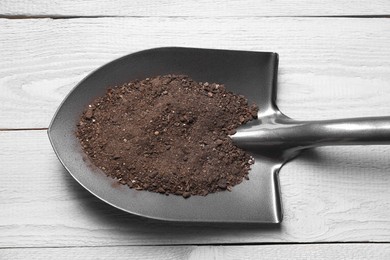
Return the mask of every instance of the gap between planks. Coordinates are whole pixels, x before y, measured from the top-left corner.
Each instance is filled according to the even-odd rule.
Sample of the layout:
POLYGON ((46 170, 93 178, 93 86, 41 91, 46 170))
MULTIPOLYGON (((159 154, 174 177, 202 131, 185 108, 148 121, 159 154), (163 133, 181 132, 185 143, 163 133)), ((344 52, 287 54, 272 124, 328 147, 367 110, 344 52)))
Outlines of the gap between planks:
POLYGON ((181 259, 189 259, 187 260, 202 259, 224 260, 231 259, 273 259, 322 259, 326 260, 335 259, 388 259, 390 254, 390 248, 388 244, 377 244, 373 245, 363 244, 346 245, 344 244, 335 244, 331 245, 307 245, 263 246, 168 246, 161 247, 147 246, 112 247, 82 248, 35 248, 17 249, 13 248, 0 250, 0 255, 8 259, 38 259, 47 258, 54 255, 56 259, 139 259, 168 259, 172 260, 181 259))
POLYGON ((346 242, 342 241, 332 241, 330 242, 292 242, 274 243, 270 242, 260 243, 255 242, 253 243, 218 243, 200 244, 196 243, 182 244, 151 244, 131 245, 121 244, 113 245, 105 245, 101 246, 99 245, 95 245, 87 246, 89 245, 77 246, 73 245, 65 246, 28 246, 6 247, 1 247, 0 245, 0 250, 5 249, 32 249, 34 248, 39 249, 62 248, 104 248, 127 247, 181 247, 187 247, 194 246, 198 247, 219 246, 227 247, 244 246, 278 246, 311 245, 348 245, 371 244, 382 244, 386 245, 390 244, 390 241, 384 241, 380 242, 376 241, 350 241, 346 242))
POLYGON ((388 0, 375 0, 371 1, 357 0, 353 1, 347 0, 331 0, 327 1, 299 0, 276 0, 272 1, 266 0, 245 0, 241 1, 203 0, 202 1, 196 0, 180 1, 176 0, 169 1, 163 0, 155 0, 149 1, 145 4, 138 1, 117 0, 114 5, 112 1, 104 0, 93 0, 80 1, 68 0, 58 1, 2 0, 2 5, 0 5, 0 15, 7 16, 78 16, 82 17, 93 16, 120 16, 131 17, 135 16, 162 17, 172 16, 193 17, 268 17, 266 16, 279 17, 310 16, 355 16, 390 15, 390 6, 388 0))
POLYGON ((35 131, 48 130, 48 128, 0 128, 0 131, 6 132, 7 131, 35 131))
MULTIPOLYGON (((75 16, 48 15, 36 15, 32 16, 26 15, 0 15, 0 19, 85 19, 108 18, 150 18, 151 16, 142 16, 144 15, 137 16, 133 15, 129 16, 121 15, 103 15, 101 16, 97 15, 75 16)), ((346 19, 353 18, 390 18, 390 15, 386 14, 379 14, 375 15, 274 15, 276 16, 269 15, 247 16, 245 18, 348 18, 346 19)), ((174 16, 176 15, 171 16, 153 16, 155 18, 202 18, 202 16, 174 16)), ((238 18, 241 16, 223 16, 223 18, 238 18)), ((208 16, 204 16, 205 18, 208 16)))

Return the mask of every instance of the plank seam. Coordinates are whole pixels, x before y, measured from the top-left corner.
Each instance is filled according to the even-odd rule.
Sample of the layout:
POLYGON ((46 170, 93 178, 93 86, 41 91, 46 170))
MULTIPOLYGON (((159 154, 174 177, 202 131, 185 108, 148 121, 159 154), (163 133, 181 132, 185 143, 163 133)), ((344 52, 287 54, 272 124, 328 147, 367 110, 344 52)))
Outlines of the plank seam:
MULTIPOLYGON (((122 16, 108 15, 98 16, 100 15, 94 16, 72 16, 50 15, 0 15, 0 19, 44 19, 51 19, 55 20, 59 19, 85 19, 108 18, 173 18, 171 19, 180 18, 208 18, 208 16, 122 16)), ((239 18, 243 17, 248 18, 349 18, 347 19, 354 18, 390 18, 390 14, 379 14, 375 15, 299 15, 277 16, 279 15, 274 16, 268 15, 270 16, 217 16, 213 18, 239 18)))
POLYGON ((48 128, 0 128, 0 132, 6 132, 10 131, 8 132, 15 131, 37 131, 48 130, 48 128))
POLYGON ((384 241, 380 242, 376 241, 349 241, 345 242, 341 241, 333 241, 329 242, 288 242, 280 243, 264 242, 242 243, 220 243, 198 244, 149 244, 145 245, 141 244, 142 245, 133 244, 135 245, 116 245, 94 246, 48 246, 14 247, 0 247, 0 249, 27 249, 40 248, 44 249, 55 248, 102 248, 123 247, 165 247, 169 246, 173 247, 192 246, 204 247, 207 246, 257 246, 274 246, 305 245, 325 245, 338 244, 342 245, 355 244, 381 244, 386 245, 390 244, 390 241, 384 241))

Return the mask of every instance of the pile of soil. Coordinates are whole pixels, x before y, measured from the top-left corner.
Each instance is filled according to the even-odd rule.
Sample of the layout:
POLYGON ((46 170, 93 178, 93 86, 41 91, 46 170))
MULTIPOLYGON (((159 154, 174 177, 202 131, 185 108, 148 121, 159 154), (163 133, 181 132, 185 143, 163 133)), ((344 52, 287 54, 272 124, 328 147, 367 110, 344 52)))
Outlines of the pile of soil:
POLYGON ((235 133, 237 127, 257 117, 258 108, 254 105, 249 106, 246 98, 227 91, 222 84, 199 83, 184 75, 165 75, 127 83, 123 85, 109 88, 104 96, 94 100, 82 114, 77 130, 77 136, 85 152, 93 163, 109 176, 118 180, 118 182, 138 190, 146 190, 159 193, 180 195, 186 198, 192 195, 203 195, 224 190, 231 191, 232 187, 242 182, 244 178, 248 179, 248 172, 253 161, 250 155, 235 146, 229 136, 235 133))

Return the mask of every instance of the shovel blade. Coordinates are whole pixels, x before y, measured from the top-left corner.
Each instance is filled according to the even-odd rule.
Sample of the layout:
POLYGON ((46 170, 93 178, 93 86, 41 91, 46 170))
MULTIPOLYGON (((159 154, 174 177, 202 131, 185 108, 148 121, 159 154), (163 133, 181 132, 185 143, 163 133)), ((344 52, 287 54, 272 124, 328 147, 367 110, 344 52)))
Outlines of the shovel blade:
POLYGON ((229 90, 247 97, 250 103, 256 103, 260 108, 259 119, 252 124, 260 124, 263 118, 268 117, 276 111, 275 100, 278 57, 277 53, 202 49, 169 47, 153 49, 134 53, 111 62, 93 72, 85 78, 70 92, 57 111, 48 130, 49 139, 60 161, 72 176, 85 188, 97 197, 113 206, 133 214, 156 219, 175 221, 198 222, 280 223, 282 219, 282 214, 278 183, 278 172, 284 161, 282 158, 267 156, 258 151, 252 154, 255 159, 249 174, 250 180, 245 180, 240 184, 234 187, 231 192, 226 191, 202 196, 193 196, 187 199, 173 195, 167 196, 146 191, 139 191, 120 185, 93 166, 85 156, 75 135, 77 123, 82 112, 89 103, 99 96, 103 95, 108 87, 139 79, 167 74, 185 74, 197 81, 223 83, 229 90))

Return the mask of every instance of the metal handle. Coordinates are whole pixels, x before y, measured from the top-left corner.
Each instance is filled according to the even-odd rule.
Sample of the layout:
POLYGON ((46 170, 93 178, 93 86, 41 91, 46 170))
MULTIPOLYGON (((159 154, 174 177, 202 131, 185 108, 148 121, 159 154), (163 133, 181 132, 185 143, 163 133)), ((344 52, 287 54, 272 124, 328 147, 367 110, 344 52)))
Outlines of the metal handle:
POLYGON ((335 120, 315 121, 296 121, 288 119, 281 123, 279 122, 271 127, 267 123, 264 129, 261 124, 258 127, 238 132, 232 136, 233 141, 239 145, 256 147, 261 146, 266 146, 290 148, 305 148, 321 146, 342 145, 374 145, 390 144, 390 117, 370 117, 366 118, 340 119, 335 120))

